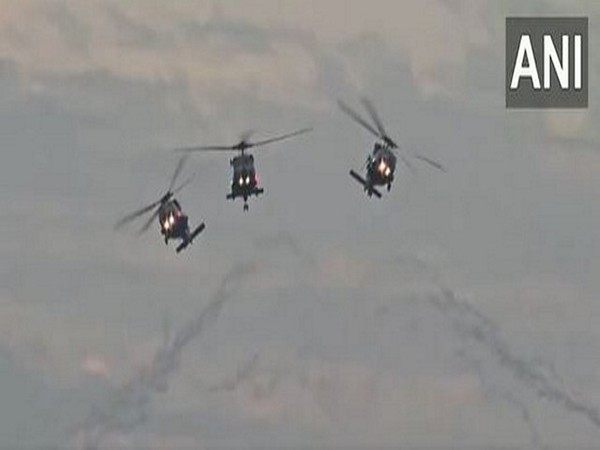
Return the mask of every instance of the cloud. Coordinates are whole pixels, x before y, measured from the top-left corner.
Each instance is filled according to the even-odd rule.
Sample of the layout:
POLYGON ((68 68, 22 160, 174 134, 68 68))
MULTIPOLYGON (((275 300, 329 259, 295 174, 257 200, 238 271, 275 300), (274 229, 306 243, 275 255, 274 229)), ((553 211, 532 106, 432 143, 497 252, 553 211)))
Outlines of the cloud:
POLYGON ((429 301, 443 314, 452 321, 456 329, 475 342, 481 345, 498 364, 507 371, 520 383, 534 392, 537 397, 548 401, 568 412, 587 420, 594 426, 600 430, 600 410, 595 406, 575 397, 554 377, 547 374, 539 365, 516 354, 499 335, 496 325, 490 319, 483 315, 468 303, 458 299, 452 291, 444 289, 440 296, 430 296, 429 301))
MULTIPOLYGON (((233 265, 223 277, 216 292, 206 306, 198 313, 187 321, 171 336, 168 330, 164 330, 163 343, 151 356, 151 362, 142 366, 136 374, 113 392, 112 397, 105 406, 94 406, 80 426, 74 440, 77 448, 94 449, 101 448, 106 442, 110 443, 116 437, 125 437, 147 420, 153 399, 157 394, 167 392, 172 378, 179 369, 182 352, 209 327, 217 320, 224 306, 240 294, 241 287, 245 286, 245 293, 264 290, 260 282, 260 272, 253 258, 250 262, 244 260, 233 265)), ((256 241, 257 254, 268 254, 279 248, 284 249, 279 254, 296 256, 302 263, 294 238, 290 235, 280 233, 270 239, 267 235, 256 241)), ((251 375, 257 362, 256 355, 246 367, 242 367, 238 372, 233 382, 220 383, 216 390, 235 390, 236 385, 241 383, 251 375)), ((101 372, 105 368, 104 361, 88 358, 87 369, 101 372)), ((266 258, 262 263, 263 271, 267 264, 266 258)))
POLYGON ((82 365, 82 369, 85 373, 106 378, 109 378, 111 374, 111 370, 110 365, 107 360, 100 356, 94 355, 87 355, 83 361, 82 365))
MULTIPOLYGON (((297 101, 311 94, 316 77, 313 58, 293 34, 269 36, 267 52, 254 52, 251 48, 245 48, 236 24, 219 23, 209 26, 212 20, 210 11, 198 7, 193 14, 184 14, 180 8, 167 5, 159 11, 156 7, 153 14, 140 3, 136 5, 93 1, 89 2, 72 1, 57 4, 54 8, 35 8, 45 2, 28 1, 21 5, 13 3, 3 5, 6 10, 10 10, 10 20, 0 21, 0 32, 5 38, 0 46, 0 58, 14 62, 23 76, 25 89, 45 89, 44 80, 49 77, 61 77, 65 78, 93 73, 106 73, 115 78, 128 81, 175 84, 183 82, 187 84, 200 110, 204 99, 229 91, 250 92, 256 97, 264 100, 297 101), (240 48, 229 45, 234 40, 240 48), (207 31, 201 34, 203 26, 207 31)), ((260 28, 248 24, 246 33, 263 34, 260 28)))
POLYGON ((217 7, 210 4, 177 0, 157 7, 154 2, 117 2, 69 0, 48 5, 40 0, 29 0, 17 3, 4 0, 2 7, 4 13, 0 21, 0 58, 14 62, 22 75, 26 89, 43 89, 46 77, 66 77, 91 73, 106 73, 118 79, 154 83, 187 83, 198 108, 202 110, 205 101, 230 91, 249 94, 258 99, 286 104, 322 105, 321 81, 323 71, 335 61, 346 69, 343 77, 364 84, 356 75, 356 55, 339 53, 340 46, 365 36, 377 36, 383 48, 408 65, 416 84, 424 95, 445 94, 460 88, 463 81, 467 55, 472 47, 487 46, 484 17, 487 5, 483 2, 471 2, 453 10, 440 0, 411 0, 400 3, 388 0, 379 0, 369 4, 337 0, 325 2, 288 2, 283 5, 274 0, 263 0, 249 4, 236 1, 220 2, 217 7))
POLYGON ((34 372, 41 372, 49 376, 55 383, 64 384, 69 384, 79 379, 83 373, 93 373, 97 375, 108 376, 109 371, 107 363, 99 357, 88 355, 90 341, 100 343, 105 332, 100 325, 96 324, 91 320, 83 327, 86 331, 74 339, 71 333, 62 333, 55 330, 67 329, 71 330, 81 325, 77 318, 66 315, 48 313, 45 306, 33 304, 25 305, 16 302, 6 293, 0 300, 0 345, 9 350, 18 364, 24 369, 34 372), (69 352, 64 351, 68 348, 69 352))
POLYGON ((388 445, 393 442, 406 441, 424 430, 429 430, 427 442, 432 443, 457 425, 455 412, 459 410, 466 415, 482 406, 483 396, 479 380, 471 374, 455 374, 443 376, 411 377, 390 370, 380 371, 357 362, 335 362, 320 360, 301 360, 290 366, 259 365, 252 374, 240 383, 233 393, 237 410, 244 418, 280 429, 292 423, 295 427, 326 436, 332 441, 388 445))
MULTIPOLYGON (((523 137, 506 124, 503 107, 488 101, 475 115, 462 102, 438 102, 428 96, 457 96, 463 87, 477 101, 464 77, 494 92, 496 51, 503 48, 502 34, 490 34, 490 24, 503 24, 495 2, 426 1, 386 2, 219 2, 159 1, 103 2, 96 1, 40 2, 4 2, 0 10, 3 128, 9 155, 3 167, 8 189, 3 197, 5 236, 2 246, 6 270, 0 280, 9 289, 0 306, 0 340, 18 363, 43 376, 49 385, 62 378, 70 384, 84 382, 121 386, 123 376, 153 362, 159 342, 155 321, 167 304, 177 324, 196 313, 198 293, 212 288, 233 259, 248 254, 263 266, 264 254, 256 251, 275 243, 268 268, 255 275, 246 292, 258 293, 255 300, 238 306, 206 344, 189 370, 200 378, 205 367, 223 368, 238 344, 246 355, 259 349, 261 360, 233 393, 195 396, 191 387, 168 376, 157 385, 171 388, 158 409, 132 395, 131 404, 160 421, 174 410, 176 428, 197 436, 174 442, 194 442, 218 429, 245 437, 263 438, 273 422, 283 430, 301 424, 302 432, 288 436, 287 444, 306 441, 314 431, 337 442, 347 422, 357 435, 387 439, 395 444, 437 436, 464 436, 499 442, 525 419, 516 405, 508 418, 481 400, 480 378, 459 371, 443 356, 453 340, 440 323, 415 307, 403 293, 422 291, 427 284, 411 260, 398 268, 390 255, 403 247, 429 264, 441 264, 462 292, 484 290, 481 302, 510 316, 511 352, 551 336, 539 349, 566 359, 574 379, 589 377, 588 392, 593 395, 595 363, 582 355, 593 349, 594 306, 578 301, 594 289, 593 206, 593 189, 584 198, 568 191, 572 177, 552 183, 538 177, 536 161, 521 161, 523 137), (308 114, 316 121, 315 139, 261 160, 269 192, 246 217, 222 198, 227 182, 227 159, 196 159, 195 168, 209 167, 182 200, 193 221, 206 217, 209 233, 191 252, 177 257, 150 233, 139 241, 129 235, 112 235, 111 226, 117 216, 161 189, 172 167, 168 155, 147 148, 231 138, 251 120, 275 129, 308 114), (398 135, 435 148, 451 166, 448 177, 402 177, 384 202, 368 202, 347 176, 348 166, 361 163, 366 137, 331 111, 313 111, 338 96, 355 96, 357 90, 372 94, 398 135), (523 277, 549 276, 547 267, 573 289, 556 296, 561 279, 549 284, 553 300, 536 293, 536 301, 508 301, 497 292, 522 293, 523 277), (284 362, 279 374, 263 361, 263 348, 274 343, 291 352, 304 348, 307 368, 284 362), (591 342, 580 354, 567 344, 582 335, 591 342), (254 245, 253 235, 272 226, 278 233, 254 245), (385 300, 401 298, 403 308, 395 316, 385 300), (520 324, 531 324, 545 332, 519 340, 528 331, 520 324), (385 317, 394 317, 393 327, 380 326, 385 317), (486 71, 472 70, 473 57, 486 71), (305 239, 289 238, 288 229, 305 239)), ((559 407, 555 424, 524 400, 534 422, 570 431, 582 420, 575 413, 570 421, 559 407)), ((160 434, 164 424, 150 421, 141 431, 125 438, 160 434)), ((133 427, 146 417, 124 414, 116 418, 133 427)), ((563 171, 571 157, 563 155, 548 165, 563 171)), ((579 162, 591 172, 594 153, 579 162)), ((504 381, 515 377, 494 362, 504 381)), ((548 150, 560 154, 570 141, 548 150)), ((519 115, 524 127, 540 131, 519 115)), ((86 399, 78 410, 92 404, 104 404, 86 399)), ((534 390, 513 382, 531 396, 534 390)))
POLYGON ((246 264, 241 264, 233 267, 224 277, 220 287, 209 303, 199 314, 184 325, 174 336, 172 341, 157 351, 151 363, 145 367, 131 380, 114 393, 114 399, 106 408, 93 408, 85 420, 80 430, 81 434, 75 438, 84 449, 95 449, 100 448, 105 438, 113 434, 127 434, 145 421, 148 413, 147 409, 155 394, 166 391, 168 387, 169 379, 178 367, 180 356, 186 346, 216 320, 225 302, 229 300, 231 295, 231 284, 235 285, 243 281, 253 267, 246 264))

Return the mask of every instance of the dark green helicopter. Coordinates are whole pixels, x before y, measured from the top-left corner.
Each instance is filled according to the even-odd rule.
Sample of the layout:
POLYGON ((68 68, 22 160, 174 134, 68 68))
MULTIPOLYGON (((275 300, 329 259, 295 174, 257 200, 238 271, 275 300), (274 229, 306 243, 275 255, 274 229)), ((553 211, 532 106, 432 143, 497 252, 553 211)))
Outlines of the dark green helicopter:
POLYGON ((204 221, 195 229, 191 232, 188 222, 188 216, 183 213, 180 203, 173 196, 180 191, 191 182, 193 177, 190 177, 175 189, 175 183, 183 168, 185 162, 187 158, 183 156, 178 162, 167 191, 160 199, 132 213, 125 216, 116 223, 115 230, 139 217, 153 211, 149 218, 139 231, 140 234, 148 230, 152 223, 158 218, 161 234, 163 235, 165 244, 168 244, 168 240, 175 239, 181 241, 176 249, 178 253, 192 243, 195 238, 199 234, 204 230, 205 226, 204 221))
MULTIPOLYGON (((365 163, 366 174, 365 178, 353 170, 350 170, 350 175, 361 184, 369 197, 373 195, 381 199, 381 194, 376 186, 387 186, 388 192, 391 188, 392 181, 393 183, 396 166, 396 152, 400 151, 400 148, 396 142, 389 137, 375 109, 369 100, 362 98, 361 101, 376 126, 372 125, 355 111, 338 99, 339 108, 356 122, 365 128, 381 140, 374 144, 372 152, 368 157, 365 163)), ((429 158, 419 154, 413 154, 414 158, 423 161, 441 171, 445 171, 444 167, 437 162, 429 158)), ((404 155, 398 154, 409 169, 413 170, 412 165, 404 155)))
POLYGON ((246 151, 247 149, 262 146, 294 137, 312 130, 312 128, 306 128, 287 134, 264 140, 253 142, 248 141, 252 132, 246 132, 240 137, 240 141, 236 144, 228 146, 222 146, 216 145, 192 147, 176 149, 176 151, 188 153, 202 151, 236 151, 240 153, 230 160, 230 165, 233 169, 231 187, 231 191, 227 194, 226 198, 232 200, 241 197, 244 201, 244 211, 248 211, 248 198, 252 196, 257 196, 263 193, 264 189, 260 185, 259 180, 254 163, 254 156, 246 151))

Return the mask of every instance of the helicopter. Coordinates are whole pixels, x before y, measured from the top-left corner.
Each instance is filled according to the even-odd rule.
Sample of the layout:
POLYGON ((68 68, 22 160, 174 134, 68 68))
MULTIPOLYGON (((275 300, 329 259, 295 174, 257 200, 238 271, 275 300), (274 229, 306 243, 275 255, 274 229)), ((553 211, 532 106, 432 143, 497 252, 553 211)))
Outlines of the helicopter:
MULTIPOLYGON (((368 130, 380 140, 374 144, 372 152, 367 158, 363 168, 366 168, 366 175, 364 178, 354 170, 350 170, 350 175, 363 186, 369 197, 373 195, 381 199, 381 193, 376 186, 386 186, 389 192, 394 178, 397 158, 395 152, 400 150, 398 144, 389 137, 372 103, 367 98, 362 98, 361 101, 376 126, 373 126, 357 113, 342 101, 338 99, 338 105, 343 112, 356 122, 368 130)), ((445 168, 437 162, 420 154, 413 154, 414 158, 422 161, 437 169, 445 172, 445 168)), ((404 164, 412 171, 414 170, 413 166, 404 155, 400 154, 399 155, 404 164)))
POLYGON ((187 157, 182 157, 179 160, 169 185, 167 192, 158 200, 136 211, 121 218, 115 225, 115 229, 118 229, 126 224, 139 217, 152 211, 151 215, 144 225, 139 229, 139 235, 148 230, 154 220, 158 218, 161 234, 163 235, 166 246, 171 239, 176 239, 181 241, 176 248, 177 254, 193 242, 193 240, 205 229, 205 223, 203 222, 191 232, 188 222, 188 217, 183 212, 180 203, 173 196, 180 191, 191 182, 193 177, 190 177, 175 189, 175 183, 182 170, 187 157))
POLYGON ((236 144, 228 146, 201 146, 176 149, 176 151, 187 153, 201 151, 237 151, 239 154, 230 159, 230 165, 233 169, 231 186, 231 190, 226 197, 229 200, 234 200, 239 197, 242 197, 244 201, 243 211, 248 211, 248 198, 252 196, 258 196, 264 192, 263 188, 259 186, 259 179, 254 164, 254 156, 245 151, 250 148, 262 146, 287 139, 311 131, 313 128, 305 128, 294 132, 257 142, 249 142, 252 132, 246 132, 240 136, 240 141, 236 144))

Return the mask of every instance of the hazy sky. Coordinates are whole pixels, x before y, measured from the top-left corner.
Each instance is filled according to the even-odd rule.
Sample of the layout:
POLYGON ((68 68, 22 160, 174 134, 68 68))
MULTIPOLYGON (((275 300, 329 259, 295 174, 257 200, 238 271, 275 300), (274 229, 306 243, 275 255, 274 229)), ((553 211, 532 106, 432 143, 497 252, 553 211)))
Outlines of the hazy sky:
POLYGON ((38 449, 98 447, 107 449, 286 448, 519 448, 594 448, 600 437, 593 415, 600 404, 600 303, 600 208, 599 58, 596 46, 600 9, 597 1, 354 0, 220 1, 166 0, 98 1, 0 0, 0 131, 3 160, 0 169, 0 448, 38 449), (506 15, 558 15, 584 15, 590 18, 590 108, 582 111, 507 111, 504 106, 504 23, 506 15), (198 176, 178 198, 193 225, 204 219, 208 227, 195 244, 179 256, 163 244, 156 225, 139 239, 132 230, 115 233, 112 227, 119 216, 162 195, 178 157, 168 149, 186 145, 234 142, 241 132, 253 128, 259 138, 312 125, 314 132, 254 155, 266 195, 252 201, 245 215, 241 203, 225 201, 231 175, 226 154, 193 155, 185 170, 198 176), (338 97, 357 107, 360 94, 370 98, 401 147, 426 154, 448 167, 446 175, 419 165, 414 175, 400 166, 392 191, 381 200, 368 199, 347 172, 361 167, 373 140, 335 107, 338 97), (225 278, 235 285, 226 296, 219 288, 225 278), (105 427, 93 443, 88 431, 105 427), (238 264, 252 266, 241 276, 238 264))

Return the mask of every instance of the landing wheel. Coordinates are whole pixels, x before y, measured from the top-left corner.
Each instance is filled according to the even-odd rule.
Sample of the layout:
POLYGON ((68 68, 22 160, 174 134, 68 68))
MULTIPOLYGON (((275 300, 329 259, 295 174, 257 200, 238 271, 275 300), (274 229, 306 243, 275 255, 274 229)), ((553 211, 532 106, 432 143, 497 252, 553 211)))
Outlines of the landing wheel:
POLYGON ((247 203, 244 203, 243 209, 245 212, 248 211, 249 207, 247 203))
POLYGON ((391 188, 391 183, 388 183, 387 186, 387 191, 389 192, 391 188))

